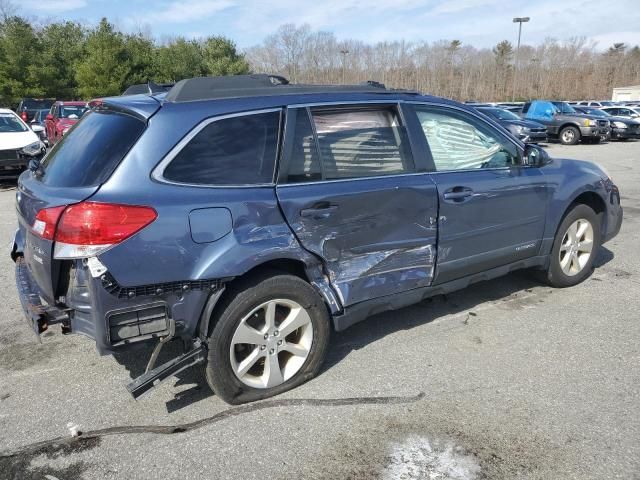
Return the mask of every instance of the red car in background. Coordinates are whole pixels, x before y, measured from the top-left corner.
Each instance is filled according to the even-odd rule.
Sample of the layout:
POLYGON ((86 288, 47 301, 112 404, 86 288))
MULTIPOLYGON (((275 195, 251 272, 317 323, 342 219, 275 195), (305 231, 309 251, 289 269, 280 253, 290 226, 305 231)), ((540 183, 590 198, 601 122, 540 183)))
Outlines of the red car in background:
POLYGON ((78 122, 83 115, 89 108, 86 101, 56 101, 52 106, 50 111, 45 120, 45 128, 50 147, 59 141, 74 124, 78 122))

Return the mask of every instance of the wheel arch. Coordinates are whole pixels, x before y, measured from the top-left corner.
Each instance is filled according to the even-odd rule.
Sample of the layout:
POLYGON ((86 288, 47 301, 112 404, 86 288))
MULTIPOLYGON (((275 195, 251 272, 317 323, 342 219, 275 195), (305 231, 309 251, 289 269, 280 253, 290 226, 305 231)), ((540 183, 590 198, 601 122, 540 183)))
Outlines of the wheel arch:
POLYGON ((244 273, 226 282, 222 291, 211 294, 203 310, 198 326, 197 332, 201 339, 205 340, 215 324, 215 319, 229 298, 233 296, 239 286, 254 279, 265 278, 281 273, 292 275, 297 277, 311 285, 322 298, 326 306, 330 318, 341 311, 342 307, 328 280, 322 273, 321 264, 310 265, 299 259, 288 258, 284 257, 268 260, 254 266, 244 273))
POLYGON ((565 123, 561 125, 558 129, 558 136, 565 128, 569 127, 572 127, 577 129, 580 136, 581 136, 580 127, 581 126, 574 122, 565 122, 565 123))
POLYGON ((606 222, 606 202, 598 192, 591 190, 581 190, 583 191, 576 192, 572 195, 562 211, 562 215, 555 221, 554 237, 567 214, 577 205, 585 205, 593 209, 600 219, 602 223, 602 227, 605 227, 604 222, 606 222))

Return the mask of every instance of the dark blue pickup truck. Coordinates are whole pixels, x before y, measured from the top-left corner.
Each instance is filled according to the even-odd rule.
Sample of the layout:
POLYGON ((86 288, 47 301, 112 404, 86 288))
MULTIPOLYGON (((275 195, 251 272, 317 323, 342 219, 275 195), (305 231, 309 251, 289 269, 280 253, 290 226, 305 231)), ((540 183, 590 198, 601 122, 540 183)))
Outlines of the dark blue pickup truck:
POLYGON ((607 173, 593 163, 550 158, 540 147, 524 144, 488 117, 455 102, 408 91, 389 90, 376 83, 351 86, 292 85, 279 76, 253 75, 224 78, 196 78, 180 81, 167 92, 148 85, 148 93, 92 101, 92 108, 52 150, 20 177, 16 196, 18 228, 12 250, 20 296, 28 321, 37 333, 58 322, 64 331, 92 337, 102 355, 145 341, 157 341, 146 372, 127 387, 136 398, 178 371, 205 361, 207 381, 220 397, 231 404, 252 401, 283 392, 313 377, 320 370, 332 330, 341 331, 375 313, 402 307, 519 269, 533 269, 553 287, 568 287, 583 281, 591 272, 598 247, 618 233, 622 220, 619 191, 607 173), (158 367, 154 365, 161 346, 172 339, 183 341, 185 353, 158 367))

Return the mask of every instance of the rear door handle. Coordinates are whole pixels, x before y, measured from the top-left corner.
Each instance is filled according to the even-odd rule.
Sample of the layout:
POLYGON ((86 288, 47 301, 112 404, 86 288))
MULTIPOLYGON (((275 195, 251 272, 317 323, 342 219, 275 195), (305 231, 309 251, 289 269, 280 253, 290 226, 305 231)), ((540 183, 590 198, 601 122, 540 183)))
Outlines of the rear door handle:
POLYGON ((300 216, 304 217, 325 218, 338 209, 338 205, 332 205, 327 202, 321 202, 316 204, 309 208, 303 209, 300 212, 300 216))
POLYGON ((445 200, 456 201, 462 201, 468 198, 473 196, 473 190, 469 188, 465 187, 455 187, 443 193, 443 197, 445 200))

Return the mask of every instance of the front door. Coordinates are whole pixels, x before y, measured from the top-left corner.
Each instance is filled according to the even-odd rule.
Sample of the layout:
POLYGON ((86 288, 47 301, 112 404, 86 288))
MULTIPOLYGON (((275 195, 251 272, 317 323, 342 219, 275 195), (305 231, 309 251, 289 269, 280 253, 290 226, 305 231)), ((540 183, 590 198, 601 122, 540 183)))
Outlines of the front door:
POLYGON ((548 200, 548 194, 545 178, 539 168, 522 165, 522 151, 518 144, 482 118, 457 108, 421 105, 414 105, 415 113, 424 133, 432 157, 434 173, 432 177, 438 188, 440 202, 439 215, 438 265, 435 283, 441 283, 511 263, 537 255, 541 246, 548 200))
POLYGON ((427 173, 417 173, 401 113, 396 105, 350 105, 349 107, 307 108, 290 108, 287 113, 286 136, 278 177, 277 196, 286 219, 303 247, 322 259, 327 274, 345 306, 372 299, 430 285, 433 277, 436 244, 437 190, 427 173))

